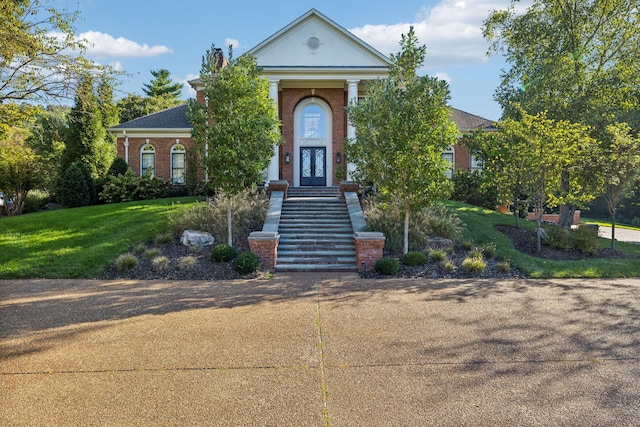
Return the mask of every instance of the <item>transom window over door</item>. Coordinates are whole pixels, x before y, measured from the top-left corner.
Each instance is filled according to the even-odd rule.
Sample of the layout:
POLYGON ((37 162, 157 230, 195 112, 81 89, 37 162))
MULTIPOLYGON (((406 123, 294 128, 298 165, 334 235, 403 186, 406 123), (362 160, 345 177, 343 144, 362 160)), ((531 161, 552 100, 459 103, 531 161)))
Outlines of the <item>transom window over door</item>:
POLYGON ((320 106, 311 104, 305 107, 301 116, 301 120, 302 138, 306 139, 325 138, 326 136, 326 119, 324 110, 320 106))

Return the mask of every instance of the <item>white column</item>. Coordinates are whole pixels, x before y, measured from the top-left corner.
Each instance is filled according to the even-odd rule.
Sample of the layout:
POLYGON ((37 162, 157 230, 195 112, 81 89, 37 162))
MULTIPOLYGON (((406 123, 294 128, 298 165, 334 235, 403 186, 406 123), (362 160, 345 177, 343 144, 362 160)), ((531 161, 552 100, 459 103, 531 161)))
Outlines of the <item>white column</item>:
MULTIPOLYGON (((267 170, 267 183, 270 181, 279 179, 279 151, 278 146, 274 147, 274 152, 267 170)), ((278 106, 278 92, 279 80, 269 80, 269 98, 275 101, 276 109, 276 116, 279 117, 278 106)))
MULTIPOLYGON (((358 86, 359 80, 347 80, 348 88, 348 105, 350 105, 354 102, 357 102, 358 96, 358 86)), ((351 139, 356 137, 356 128, 348 121, 347 132, 347 138, 351 139)), ((351 174, 355 169, 355 165, 347 161, 347 175, 346 179, 351 181, 351 174)))
POLYGON ((129 161, 129 145, 130 143, 127 135, 126 134, 126 129, 123 133, 125 138, 124 144, 125 150, 125 161, 128 165, 129 161))

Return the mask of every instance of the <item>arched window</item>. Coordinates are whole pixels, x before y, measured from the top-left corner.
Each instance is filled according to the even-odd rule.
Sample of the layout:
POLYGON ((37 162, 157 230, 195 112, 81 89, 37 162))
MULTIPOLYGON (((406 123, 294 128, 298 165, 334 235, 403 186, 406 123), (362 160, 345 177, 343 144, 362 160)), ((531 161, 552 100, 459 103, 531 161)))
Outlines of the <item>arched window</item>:
POLYGON ((147 143, 141 149, 141 165, 140 172, 141 176, 147 174, 145 173, 150 173, 151 176, 154 176, 155 170, 155 148, 151 144, 147 143))
POLYGON ((452 146, 450 146, 442 153, 441 157, 449 162, 450 166, 446 172, 444 173, 448 176, 446 177, 452 178, 454 169, 455 161, 455 155, 454 150, 452 146))
POLYGON ((178 139, 178 142, 172 147, 171 152, 171 180, 172 184, 177 184, 181 185, 185 184, 185 153, 186 151, 184 146, 180 144, 178 139))

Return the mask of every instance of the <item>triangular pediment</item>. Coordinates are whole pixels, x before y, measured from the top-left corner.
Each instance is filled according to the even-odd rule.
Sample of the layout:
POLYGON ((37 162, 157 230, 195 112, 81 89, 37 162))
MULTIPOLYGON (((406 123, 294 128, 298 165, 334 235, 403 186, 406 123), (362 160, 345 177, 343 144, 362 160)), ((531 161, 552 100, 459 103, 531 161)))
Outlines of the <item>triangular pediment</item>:
POLYGON ((259 66, 267 68, 275 67, 282 68, 385 68, 389 66, 388 58, 316 10, 312 9, 249 51, 256 57, 259 66))

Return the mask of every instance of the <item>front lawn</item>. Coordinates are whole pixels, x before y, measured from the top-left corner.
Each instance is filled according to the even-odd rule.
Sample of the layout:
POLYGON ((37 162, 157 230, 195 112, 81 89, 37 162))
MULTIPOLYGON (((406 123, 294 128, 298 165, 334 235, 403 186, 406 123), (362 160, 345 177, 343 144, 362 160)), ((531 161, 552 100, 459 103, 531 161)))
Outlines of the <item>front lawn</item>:
POLYGON ((148 240, 167 229, 167 221, 169 212, 194 202, 195 198, 187 197, 101 205, 70 209, 60 209, 0 219, 0 278, 98 278, 115 258, 137 244, 148 240))
MULTIPOLYGON (((521 270, 529 276, 534 278, 605 277, 640 277, 640 258, 626 259, 606 258, 601 259, 595 258, 572 261, 560 261, 545 259, 527 255, 517 251, 508 237, 495 229, 496 225, 500 224, 514 226, 516 221, 512 215, 505 215, 478 207, 456 202, 447 202, 446 205, 456 210, 467 226, 467 238, 477 243, 495 242, 497 249, 497 257, 510 260, 512 266, 521 270)), ((616 245, 618 250, 640 257, 640 246, 619 242, 616 245)), ((521 227, 535 230, 535 222, 520 220, 521 227)), ((600 248, 609 248, 610 240, 599 238, 600 248)))

